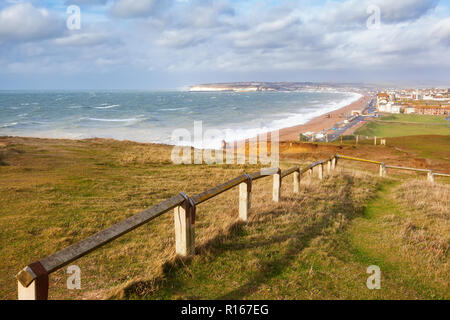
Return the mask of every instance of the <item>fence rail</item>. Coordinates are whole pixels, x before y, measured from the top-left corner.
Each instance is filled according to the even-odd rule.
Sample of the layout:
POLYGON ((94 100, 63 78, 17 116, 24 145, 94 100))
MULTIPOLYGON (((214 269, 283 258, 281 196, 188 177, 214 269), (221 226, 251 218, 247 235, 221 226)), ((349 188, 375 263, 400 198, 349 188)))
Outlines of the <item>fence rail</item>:
POLYGON ((251 174, 244 174, 199 194, 189 197, 185 194, 181 193, 146 210, 124 220, 96 234, 38 261, 31 263, 18 273, 16 277, 18 281, 18 298, 22 300, 48 300, 49 275, 76 260, 129 232, 147 223, 169 211, 174 209, 175 245, 177 254, 185 257, 194 253, 195 245, 195 234, 194 230, 196 210, 197 205, 213 198, 239 185, 239 219, 247 221, 251 205, 251 198, 252 182, 265 177, 273 176, 273 200, 279 203, 281 196, 281 185, 282 179, 292 174, 294 174, 293 189, 296 194, 300 191, 301 175, 307 172, 312 174, 314 168, 318 167, 318 178, 323 179, 324 164, 327 164, 328 173, 336 167, 338 156, 333 156, 326 160, 313 163, 302 169, 298 165, 282 172, 280 168, 267 168, 251 174))
POLYGON ((450 177, 450 174, 438 173, 433 171, 429 169, 425 169, 405 167, 397 166, 387 165, 383 162, 357 158, 346 156, 340 155, 336 155, 336 158, 354 161, 376 164, 380 166, 380 176, 384 178, 387 174, 387 168, 392 169, 410 171, 427 173, 427 177, 428 181, 434 183, 434 177, 437 176, 450 177))

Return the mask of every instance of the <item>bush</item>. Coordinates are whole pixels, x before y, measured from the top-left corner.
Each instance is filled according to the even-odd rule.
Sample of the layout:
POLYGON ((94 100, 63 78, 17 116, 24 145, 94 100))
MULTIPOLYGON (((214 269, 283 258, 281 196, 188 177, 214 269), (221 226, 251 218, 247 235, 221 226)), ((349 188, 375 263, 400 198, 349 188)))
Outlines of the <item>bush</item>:
POLYGON ((299 141, 304 142, 308 142, 310 140, 309 137, 306 136, 302 134, 299 134, 299 141))

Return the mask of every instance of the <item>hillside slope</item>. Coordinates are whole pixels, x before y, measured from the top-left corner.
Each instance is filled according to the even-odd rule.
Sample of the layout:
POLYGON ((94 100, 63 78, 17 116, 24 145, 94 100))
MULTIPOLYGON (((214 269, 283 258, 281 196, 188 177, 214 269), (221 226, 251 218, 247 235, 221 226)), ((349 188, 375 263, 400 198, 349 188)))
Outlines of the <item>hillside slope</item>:
MULTIPOLYGON (((82 290, 67 290, 65 269, 50 276, 50 299, 98 299, 110 297, 140 299, 180 298, 231 299, 270 298, 301 299, 448 298, 448 236, 449 188, 445 181, 423 189, 424 176, 401 175, 402 180, 393 172, 388 179, 379 179, 375 167, 355 166, 341 161, 336 172, 322 181, 303 177, 301 195, 293 195, 291 176, 283 184, 283 201, 277 204, 271 201, 271 178, 260 180, 254 184, 250 223, 245 225, 238 222, 238 191, 233 190, 199 206, 196 227, 197 256, 190 260, 178 260, 174 254, 173 215, 169 213, 75 262, 82 269, 82 290), (366 268, 372 264, 380 265, 383 275, 382 290, 372 291, 366 288, 366 268)), ((239 166, 173 165, 170 161, 170 147, 108 140, 63 140, 12 138, 0 138, 0 229, 0 258, 5 262, 0 265, 0 299, 15 299, 17 290, 14 275, 27 264, 48 255, 182 191, 193 195, 245 172, 257 171, 259 166, 239 166)), ((281 148, 283 155, 282 168, 288 168, 294 164, 305 165, 339 151, 348 154, 362 152, 378 155, 381 149, 367 145, 356 148, 327 146, 325 150, 312 146, 314 151, 298 153, 289 146, 281 148)), ((405 152, 387 149, 389 157, 405 152)))

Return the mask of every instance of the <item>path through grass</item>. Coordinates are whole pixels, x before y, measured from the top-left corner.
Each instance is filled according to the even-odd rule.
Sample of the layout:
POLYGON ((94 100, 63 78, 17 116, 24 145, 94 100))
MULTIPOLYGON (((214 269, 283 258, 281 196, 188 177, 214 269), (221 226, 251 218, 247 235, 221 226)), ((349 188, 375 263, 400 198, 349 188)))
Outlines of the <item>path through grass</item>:
POLYGON ((425 247, 411 245, 411 226, 425 219, 413 211, 405 213, 405 207, 396 201, 392 193, 402 192, 400 182, 384 181, 368 187, 363 193, 360 189, 362 180, 367 184, 366 178, 345 176, 342 180, 337 177, 320 186, 313 184, 305 186, 310 196, 312 189, 320 188, 320 196, 307 198, 305 193, 298 199, 290 195, 281 206, 274 210, 269 210, 256 216, 249 225, 236 225, 229 235, 220 239, 191 260, 168 265, 163 278, 151 283, 142 283, 128 291, 128 297, 150 299, 448 299, 448 252, 444 250, 436 255, 425 247), (366 285, 367 275, 366 270, 369 265, 378 265, 382 272, 382 290, 369 290, 366 285), (340 197, 340 202, 335 201, 333 206, 327 207, 326 203, 336 196, 340 197), (331 192, 338 185, 343 186, 336 195, 331 192), (376 197, 370 194, 376 191, 376 197))

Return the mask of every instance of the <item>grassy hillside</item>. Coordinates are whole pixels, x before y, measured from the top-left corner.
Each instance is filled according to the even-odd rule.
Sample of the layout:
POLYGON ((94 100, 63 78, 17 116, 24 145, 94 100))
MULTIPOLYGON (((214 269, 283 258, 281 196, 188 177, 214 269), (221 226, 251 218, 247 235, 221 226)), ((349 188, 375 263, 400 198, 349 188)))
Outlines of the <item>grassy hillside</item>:
POLYGON ((128 291, 127 298, 157 299, 450 299, 448 278, 450 230, 448 210, 450 190, 447 185, 424 190, 421 184, 413 181, 400 184, 390 181, 381 183, 375 176, 348 172, 334 177, 320 184, 316 181, 307 184, 300 198, 289 196, 284 204, 275 209, 256 213, 250 224, 236 227, 228 237, 222 239, 187 263, 167 266, 164 278, 152 282, 142 283, 128 291), (380 290, 370 290, 366 287, 367 269, 370 265, 380 266, 382 274, 382 285, 380 290), (425 201, 423 197, 430 197, 430 202, 425 201), (432 208, 425 207, 435 201, 432 208), (370 191, 377 189, 375 196, 370 191))
POLYGON ((385 116, 381 118, 381 121, 388 121, 409 122, 413 123, 434 124, 444 124, 449 125, 449 121, 446 120, 446 116, 421 115, 417 114, 391 114, 385 116))
MULTIPOLYGON (((192 195, 238 175, 244 171, 255 172, 257 167, 233 166, 174 166, 170 160, 171 147, 158 145, 144 146, 136 143, 101 140, 80 141, 9 138, 0 138, 1 148, 5 165, 0 166, 0 259, 0 299, 16 297, 15 274, 28 264, 89 236, 146 208, 156 204, 182 191, 192 195)), ((163 262, 173 257, 173 215, 168 214, 76 262, 82 270, 82 291, 68 291, 65 287, 66 276, 63 269, 51 276, 50 298, 77 298, 84 297, 97 298, 103 296, 108 289, 140 277, 148 278, 158 273, 163 262)), ((207 203, 199 210, 198 243, 202 244, 237 219, 237 191, 212 203, 207 203)))
MULTIPOLYGON (((50 276, 50 298, 76 299, 81 298, 95 299, 108 297, 148 299, 171 298, 242 298, 331 299, 351 298, 360 299, 383 298, 448 298, 448 288, 443 280, 448 269, 449 188, 444 183, 432 188, 424 188, 413 179, 402 184, 397 180, 377 178, 376 169, 352 171, 345 162, 340 162, 339 172, 321 182, 305 177, 302 183, 302 193, 298 196, 291 193, 292 181, 290 177, 283 183, 283 201, 277 205, 271 201, 271 179, 263 179, 254 184, 251 221, 245 225, 237 222, 238 190, 233 190, 199 206, 196 227, 197 256, 189 260, 176 260, 174 253, 173 216, 169 213, 75 262, 82 270, 82 291, 67 291, 65 269, 50 276), (366 267, 377 263, 383 271, 383 290, 371 291, 366 288, 366 267)), ((242 173, 256 171, 258 166, 237 166, 173 165, 170 160, 171 147, 104 140, 77 141, 15 138, 0 138, 0 204, 0 295, 0 299, 14 299, 16 295, 15 274, 27 264, 50 254, 182 191, 193 195, 242 173)), ((282 167, 308 163, 325 155, 289 154, 299 160, 283 160, 282 167)), ((342 151, 348 154, 360 150, 349 147, 342 151)))
POLYGON ((389 115, 367 123, 363 126, 355 131, 355 134, 360 135, 384 137, 398 137, 416 135, 450 135, 450 121, 447 121, 444 116, 409 115, 397 114, 399 115, 389 115))

